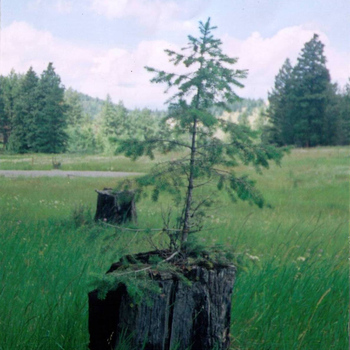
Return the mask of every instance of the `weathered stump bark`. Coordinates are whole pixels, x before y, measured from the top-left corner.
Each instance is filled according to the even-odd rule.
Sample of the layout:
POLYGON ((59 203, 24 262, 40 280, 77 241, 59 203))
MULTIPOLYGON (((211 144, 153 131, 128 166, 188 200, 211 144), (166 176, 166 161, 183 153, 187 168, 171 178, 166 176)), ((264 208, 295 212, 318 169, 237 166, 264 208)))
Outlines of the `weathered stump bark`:
MULTIPOLYGON (((117 290, 109 292, 105 300, 99 300, 97 289, 89 294, 89 322, 90 342, 89 349, 94 350, 107 350, 114 349, 122 334, 130 335, 133 348, 149 350, 191 349, 195 350, 228 349, 230 341, 229 337, 231 304, 231 298, 236 272, 235 266, 215 266, 211 268, 195 265, 184 268, 184 276, 192 282, 188 284, 170 272, 158 272, 154 274, 150 273, 152 280, 156 279, 161 289, 161 293, 147 296, 152 299, 151 306, 145 302, 134 306, 124 286, 120 284, 117 290)), ((108 272, 113 272, 122 265, 118 263, 113 265, 108 272)))
POLYGON ((105 188, 102 191, 96 190, 98 194, 96 212, 95 217, 95 221, 102 220, 106 222, 115 223, 121 224, 127 221, 137 221, 137 216, 135 202, 135 193, 132 191, 125 191, 115 192, 109 188, 105 188))

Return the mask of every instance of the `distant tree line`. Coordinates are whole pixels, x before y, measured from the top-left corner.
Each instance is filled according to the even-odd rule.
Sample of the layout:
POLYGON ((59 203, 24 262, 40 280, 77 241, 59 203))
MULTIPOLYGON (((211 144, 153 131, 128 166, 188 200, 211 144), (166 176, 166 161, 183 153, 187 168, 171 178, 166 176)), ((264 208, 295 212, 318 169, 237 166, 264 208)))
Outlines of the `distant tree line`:
POLYGON ((326 66, 326 58, 324 54, 324 45, 316 34, 313 38, 305 44, 294 68, 288 58, 275 78, 274 89, 268 94, 269 105, 267 112, 269 123, 264 129, 263 138, 267 141, 279 145, 294 145, 300 147, 310 147, 322 145, 346 145, 350 143, 350 80, 344 89, 340 89, 336 84, 332 84, 330 74, 326 66))
POLYGON ((81 153, 114 152, 119 140, 132 134, 137 138, 141 139, 152 130, 154 133, 159 127, 159 121, 164 113, 147 109, 138 109, 130 110, 126 109, 121 101, 117 104, 113 103, 109 95, 105 101, 82 94, 70 88, 66 90, 62 84, 59 76, 55 71, 53 64, 49 63, 47 68, 39 77, 31 67, 26 74, 19 74, 13 71, 7 76, 0 76, 0 142, 5 150, 15 153, 41 152, 46 153, 77 152, 81 153))
MULTIPOLYGON (((144 109, 127 110, 122 101, 115 105, 109 95, 103 100, 85 95, 70 88, 66 91, 51 62, 39 77, 31 67, 26 74, 19 74, 13 71, 7 76, 0 76, 0 142, 6 150, 16 153, 36 152, 51 153, 71 152, 88 153, 114 153, 120 143, 131 136, 141 141, 158 132, 164 127, 161 121, 167 112, 144 109)), ((242 99, 230 104, 231 111, 238 114, 238 123, 255 128, 259 131, 264 142, 280 145, 293 145, 301 147, 309 147, 321 145, 346 145, 350 143, 350 82, 342 89, 332 82, 327 68, 323 44, 315 33, 313 39, 306 43, 299 56, 297 63, 294 68, 288 58, 276 76, 274 87, 268 97, 269 103, 267 109, 263 100, 242 99), (249 119, 254 113, 256 125, 252 125, 249 119)), ((216 115, 221 115, 224 111, 217 106, 212 112, 216 115)))
POLYGON ((67 122, 68 126, 67 131, 69 138, 67 152, 92 153, 100 152, 107 153, 114 153, 120 141, 132 135, 141 141, 147 135, 157 131, 160 127, 160 121, 165 112, 153 111, 148 108, 128 110, 120 100, 118 104, 114 104, 109 94, 104 101, 87 96, 71 89, 67 89, 65 96, 65 100, 67 105, 67 122))
POLYGON ((0 133, 2 137, 2 141, 5 148, 17 153, 33 152, 56 153, 65 151, 67 143, 66 124, 66 110, 64 100, 64 88, 61 84, 60 78, 55 72, 51 62, 39 78, 31 67, 25 75, 19 75, 12 71, 10 75, 6 77, 0 77, 0 133))

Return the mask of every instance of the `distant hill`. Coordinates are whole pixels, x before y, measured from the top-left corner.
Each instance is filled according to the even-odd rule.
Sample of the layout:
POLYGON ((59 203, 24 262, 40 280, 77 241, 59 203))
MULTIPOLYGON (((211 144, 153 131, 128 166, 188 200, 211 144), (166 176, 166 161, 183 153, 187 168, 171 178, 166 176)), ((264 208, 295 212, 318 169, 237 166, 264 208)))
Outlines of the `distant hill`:
POLYGON ((90 115, 91 119, 96 119, 100 113, 102 109, 104 102, 104 100, 98 98, 94 98, 90 96, 69 88, 65 92, 65 96, 67 99, 69 95, 73 95, 74 94, 78 96, 80 102, 84 112, 84 114, 90 115))
POLYGON ((215 110, 215 114, 221 116, 225 119, 235 123, 247 125, 254 129, 261 129, 262 125, 266 123, 266 118, 265 113, 267 106, 266 102, 262 99, 241 99, 230 106, 231 110, 229 113, 223 110, 215 110))
POLYGON ((98 98, 94 98, 90 96, 85 94, 79 93, 79 94, 84 112, 85 113, 92 116, 92 119, 95 119, 100 113, 102 109, 104 102, 104 100, 98 98))
MULTIPOLYGON (((256 123, 262 110, 266 110, 266 105, 264 99, 243 99, 236 102, 230 106, 232 111, 233 112, 228 113, 218 109, 214 111, 216 115, 224 115, 225 117, 233 122, 247 124, 256 129, 256 123)), ((82 107, 85 114, 89 115, 92 119, 96 119, 99 115, 103 107, 105 101, 101 99, 92 97, 86 94, 81 93, 70 88, 65 91, 66 98, 73 94, 78 96, 80 102, 82 107)), ((165 113, 162 111, 151 111, 156 115, 162 116, 165 113)))
POLYGON ((252 99, 246 98, 248 99, 243 99, 238 101, 231 105, 232 112, 241 112, 245 111, 249 116, 255 109, 260 108, 265 106, 265 103, 263 99, 252 99))

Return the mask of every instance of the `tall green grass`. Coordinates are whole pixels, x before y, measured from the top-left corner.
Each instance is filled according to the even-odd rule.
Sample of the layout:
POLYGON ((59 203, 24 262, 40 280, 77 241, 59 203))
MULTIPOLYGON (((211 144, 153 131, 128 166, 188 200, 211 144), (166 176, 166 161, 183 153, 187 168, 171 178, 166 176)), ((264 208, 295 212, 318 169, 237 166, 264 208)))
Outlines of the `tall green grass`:
MULTIPOLYGON (((235 252, 238 273, 233 295, 232 312, 232 349, 321 350, 348 348, 347 326, 348 322, 348 284, 349 161, 349 148, 322 148, 309 150, 295 150, 285 158, 281 167, 274 166, 262 176, 253 174, 251 169, 239 169, 238 171, 251 173, 272 208, 259 209, 244 203, 231 204, 223 193, 218 194, 219 203, 216 208, 208 212, 207 226, 198 239, 208 244, 223 244, 235 252)), ((115 233, 114 229, 91 223, 96 203, 95 188, 114 187, 116 179, 72 178, 0 178, 0 239, 0 350, 27 349, 88 349, 88 319, 87 294, 95 277, 104 273, 112 263, 126 253, 151 249, 146 234, 115 233)), ((139 224, 144 227, 160 226, 160 205, 146 199, 137 204, 139 224)), ((97 165, 91 170, 101 170, 97 165)), ((169 199, 163 198, 164 202, 170 203, 169 199)))

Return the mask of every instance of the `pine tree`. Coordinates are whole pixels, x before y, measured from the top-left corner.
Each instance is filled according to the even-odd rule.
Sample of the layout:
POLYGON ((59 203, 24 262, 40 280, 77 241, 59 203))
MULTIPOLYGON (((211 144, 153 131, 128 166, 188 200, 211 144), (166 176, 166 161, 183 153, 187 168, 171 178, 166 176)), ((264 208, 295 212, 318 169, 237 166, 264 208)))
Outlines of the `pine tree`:
POLYGON ((288 58, 284 63, 275 79, 275 83, 274 88, 268 97, 269 103, 268 111, 267 111, 270 123, 270 125, 264 129, 269 141, 278 145, 289 145, 294 143, 294 129, 293 116, 291 112, 291 96, 290 96, 292 85, 292 76, 293 68, 288 58))
POLYGON ((12 138, 16 135, 16 141, 18 146, 17 150, 18 152, 33 151, 33 144, 35 144, 36 133, 38 129, 37 118, 39 111, 39 100, 38 89, 39 79, 31 66, 24 77, 20 85, 19 93, 16 102, 16 115, 13 127, 13 132, 11 136, 12 138))
POLYGON ((144 140, 144 135, 148 135, 155 132, 159 129, 159 122, 160 118, 158 118, 153 114, 151 110, 145 108, 141 110, 136 109, 129 111, 127 117, 125 125, 125 131, 122 137, 132 137, 136 138, 140 140, 144 140))
POLYGON ((73 153, 94 153, 99 150, 97 144, 93 128, 91 124, 85 124, 78 127, 69 127, 67 131, 69 136, 69 140, 67 148, 67 151, 73 153))
POLYGON ((70 88, 65 91, 66 116, 67 120, 67 130, 66 130, 68 137, 67 151, 73 153, 77 152, 80 153, 91 153, 96 152, 97 148, 94 130, 92 123, 92 119, 89 115, 85 113, 82 104, 81 99, 83 95, 74 90, 70 88))
POLYGON ((318 35, 314 34, 313 38, 308 42, 305 45, 293 71, 294 81, 294 86, 293 97, 295 101, 293 104, 292 112, 295 119, 294 127, 295 133, 295 144, 303 146, 314 146, 323 144, 324 142, 322 134, 324 129, 325 114, 327 103, 327 99, 330 86, 330 75, 326 65, 326 58, 324 54, 324 45, 319 39, 318 35))
POLYGON ((115 107, 109 94, 108 94, 102 108, 101 114, 100 119, 101 117, 101 127, 103 135, 109 136, 114 135, 115 132, 118 127, 118 123, 116 115, 117 115, 115 107))
POLYGON ((8 148, 8 142, 12 129, 12 124, 14 119, 15 113, 15 102, 18 96, 18 92, 20 83, 22 77, 13 70, 12 70, 9 76, 5 77, 1 77, 1 93, 3 98, 4 108, 4 112, 0 120, 0 131, 2 135, 3 145, 4 148, 8 148))
POLYGON ((19 86, 18 94, 15 100, 14 109, 14 116, 11 125, 12 130, 9 142, 10 146, 9 146, 12 151, 20 153, 28 152, 32 149, 32 145, 35 139, 37 127, 37 115, 39 111, 38 106, 38 85, 39 79, 31 66, 30 68, 22 80, 19 86))
POLYGON ((64 88, 61 84, 61 80, 54 70, 52 63, 49 63, 48 67, 42 74, 39 83, 39 89, 38 87, 40 101, 38 117, 37 118, 37 130, 35 142, 32 146, 36 152, 53 153, 58 153, 62 152, 66 149, 67 139, 66 127, 67 123, 66 118, 66 106, 64 102, 64 88))
POLYGON ((332 113, 332 107, 335 103, 335 95, 334 88, 330 81, 330 75, 326 65, 326 58, 324 54, 324 45, 319 39, 318 35, 315 34, 311 40, 305 44, 298 59, 296 66, 292 67, 288 58, 275 78, 275 85, 273 90, 269 95, 269 101, 270 105, 268 111, 270 126, 266 128, 264 137, 271 142, 281 145, 293 145, 306 147, 319 145, 334 144, 337 121, 338 116, 332 113))
POLYGON ((344 88, 341 92, 337 94, 338 99, 337 100, 337 107, 335 112, 339 116, 338 120, 336 138, 338 145, 350 145, 350 77, 348 82, 344 88))
POLYGON ((146 66, 148 71, 156 74, 151 82, 167 84, 168 89, 175 88, 176 92, 168 101, 169 107, 166 121, 167 128, 145 136, 144 142, 133 138, 124 141, 120 144, 119 151, 134 159, 145 154, 153 157, 156 149, 166 152, 183 148, 186 152, 182 158, 158 164, 150 174, 138 180, 139 184, 153 187, 153 199, 157 199, 161 192, 167 191, 174 196, 175 203, 179 203, 182 208, 176 224, 180 232, 177 236, 170 236, 172 248, 184 251, 189 233, 201 230, 205 207, 209 205, 216 194, 212 193, 205 197, 200 197, 199 188, 215 181, 218 189, 226 189, 233 200, 240 199, 248 201, 262 207, 264 203, 264 199, 254 186, 254 182, 247 177, 236 175, 232 168, 241 162, 246 165, 251 164, 258 170, 269 165, 269 160, 273 159, 278 162, 282 156, 282 151, 270 146, 258 144, 254 138, 255 134, 250 129, 215 116, 212 111, 216 108, 229 109, 229 105, 234 103, 238 97, 233 89, 244 87, 239 81, 247 76, 247 71, 230 69, 238 60, 229 57, 222 52, 220 40, 213 37, 212 32, 216 27, 211 27, 209 18, 206 23, 200 22, 200 38, 189 36, 189 44, 179 53, 169 50, 165 51, 175 66, 182 64, 188 71, 184 74, 169 73, 146 66), (222 129, 227 136, 227 143, 215 136, 218 129, 222 129))
POLYGON ((4 87, 3 89, 4 83, 4 79, 1 75, 0 77, 0 129, 1 141, 3 145, 3 148, 5 148, 6 142, 5 140, 6 136, 6 127, 8 123, 7 122, 7 117, 5 112, 4 93, 4 87))
POLYGON ((101 130, 101 134, 104 140, 104 149, 108 151, 114 151, 116 145, 124 134, 126 134, 128 129, 127 122, 128 124, 128 111, 120 100, 117 105, 113 103, 111 98, 108 94, 103 106, 100 117, 101 130))
POLYGON ((80 99, 79 93, 75 91, 70 88, 70 89, 66 90, 65 92, 65 96, 64 100, 67 107, 66 113, 67 117, 67 124, 70 126, 74 126, 72 127, 78 126, 82 123, 88 119, 84 116, 84 113, 82 105, 80 99))
POLYGON ((122 100, 116 105, 112 102, 111 98, 108 94, 101 113, 102 125, 104 135, 109 136, 122 135, 125 130, 127 115, 128 111, 124 106, 122 100))
POLYGON ((341 121, 341 113, 340 109, 341 101, 341 94, 337 85, 338 84, 330 84, 329 89, 327 95, 327 101, 325 110, 323 123, 322 142, 323 145, 329 145, 333 146, 339 144, 339 140, 341 131, 340 129, 341 121))

